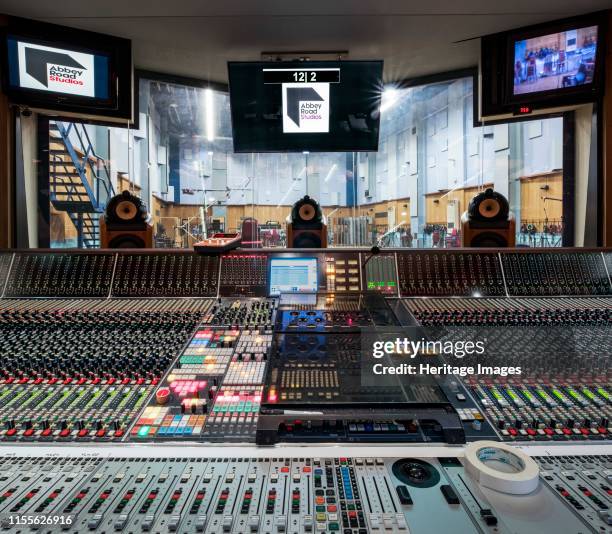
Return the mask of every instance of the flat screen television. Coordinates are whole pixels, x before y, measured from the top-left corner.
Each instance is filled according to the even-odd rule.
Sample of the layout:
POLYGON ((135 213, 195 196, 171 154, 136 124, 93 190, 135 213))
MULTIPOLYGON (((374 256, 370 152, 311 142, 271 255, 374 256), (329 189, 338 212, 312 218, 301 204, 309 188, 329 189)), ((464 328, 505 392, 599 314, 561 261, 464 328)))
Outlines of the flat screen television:
POLYGON ((310 61, 306 62, 228 62, 228 71, 234 148, 235 152, 364 151, 376 151, 378 147, 383 68, 383 61, 310 61))
POLYGON ((114 119, 132 120, 133 86, 133 72, 131 54, 131 42, 125 39, 9 16, 8 23, 2 30, 2 82, 3 90, 11 102, 32 108, 114 119))
POLYGON ((599 14, 592 14, 510 31, 482 38, 481 46, 481 102, 483 115, 517 111, 524 106, 528 109, 539 109, 579 104, 596 100, 602 91, 604 52, 604 29, 605 18, 599 14))

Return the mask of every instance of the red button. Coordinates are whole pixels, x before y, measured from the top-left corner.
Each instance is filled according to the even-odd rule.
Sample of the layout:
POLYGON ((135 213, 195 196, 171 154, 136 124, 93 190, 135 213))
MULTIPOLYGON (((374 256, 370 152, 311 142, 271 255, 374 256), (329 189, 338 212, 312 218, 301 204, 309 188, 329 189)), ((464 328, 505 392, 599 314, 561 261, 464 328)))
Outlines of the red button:
POLYGON ((107 380, 107 384, 112 385, 116 381, 115 378, 110 378, 107 380))
POLYGON ((287 467, 282 467, 281 470, 281 472, 285 473, 289 472, 289 468, 287 467))
POLYGON ((571 435, 571 430, 567 428, 563 428, 562 431, 565 435, 571 435))
POLYGON ((547 428, 545 429, 544 430, 544 431, 546 434, 550 436, 553 435, 554 432, 553 431, 551 428, 547 428))
POLYGON ((527 429, 527 433, 532 436, 534 436, 536 434, 535 430, 531 429, 527 429))
POLYGON ((51 434, 51 428, 46 428, 41 432, 41 436, 47 436, 51 434))
POLYGON ((96 434, 97 437, 104 437, 106 432, 104 429, 101 429, 97 431, 96 434))
POLYGON ((70 435, 70 431, 67 427, 66 429, 61 430, 59 434, 60 437, 66 437, 70 435))
POLYGON ((30 428, 24 431, 24 436, 28 437, 34 434, 34 429, 32 428, 30 428))
POLYGON ((73 380, 70 377, 66 378, 63 382, 63 384, 70 384, 72 381, 73 380))
POLYGON ((79 436, 77 437, 84 437, 88 435, 88 431, 87 429, 83 429, 79 431, 77 435, 79 436))
POLYGON ((311 467, 305 466, 307 467, 304 467, 302 471, 305 473, 310 473, 311 471, 311 467))
POLYGON ((12 436, 16 434, 17 430, 14 428, 7 430, 6 435, 8 436, 12 436))
POLYGON ((333 513, 337 511, 337 506, 335 505, 328 505, 327 509, 329 513, 330 512, 333 513))
POLYGON ((114 434, 115 437, 119 437, 123 436, 124 432, 123 430, 119 429, 115 431, 114 434))

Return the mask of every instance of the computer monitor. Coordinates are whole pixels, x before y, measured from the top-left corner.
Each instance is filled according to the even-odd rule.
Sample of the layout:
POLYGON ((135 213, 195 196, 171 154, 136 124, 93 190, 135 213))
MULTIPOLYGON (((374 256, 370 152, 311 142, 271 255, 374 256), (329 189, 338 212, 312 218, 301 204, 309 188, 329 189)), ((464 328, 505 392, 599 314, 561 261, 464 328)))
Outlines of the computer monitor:
POLYGON ((312 294, 317 292, 318 288, 318 279, 317 258, 272 258, 270 261, 270 272, 269 295, 273 296, 290 293, 294 294, 299 293, 306 293, 312 294))

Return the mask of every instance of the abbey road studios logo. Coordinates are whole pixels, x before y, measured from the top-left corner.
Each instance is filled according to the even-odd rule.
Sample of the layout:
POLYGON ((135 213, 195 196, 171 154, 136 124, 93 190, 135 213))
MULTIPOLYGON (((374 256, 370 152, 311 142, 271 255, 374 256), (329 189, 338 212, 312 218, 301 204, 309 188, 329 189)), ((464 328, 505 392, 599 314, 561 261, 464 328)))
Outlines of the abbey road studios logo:
POLYGON ((283 133, 329 133, 329 111, 330 107, 329 96, 329 83, 284 83, 283 88, 283 133))
POLYGON ((27 88, 84 96, 95 97, 94 66, 94 55, 87 54, 29 43, 18 42, 20 86, 27 88))
POLYGON ((340 83, 340 68, 314 68, 263 68, 263 84, 280 84, 282 91, 283 133, 329 133, 330 115, 330 109, 333 104, 330 100, 330 83, 340 83))

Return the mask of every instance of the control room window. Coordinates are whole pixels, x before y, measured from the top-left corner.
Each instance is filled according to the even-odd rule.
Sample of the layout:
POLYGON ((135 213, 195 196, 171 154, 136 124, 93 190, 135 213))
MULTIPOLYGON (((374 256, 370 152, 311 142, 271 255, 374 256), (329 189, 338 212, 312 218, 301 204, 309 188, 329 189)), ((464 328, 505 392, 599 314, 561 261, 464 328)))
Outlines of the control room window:
POLYGON ((465 77, 399 89, 387 88, 383 94, 379 151, 375 153, 311 153, 233 154, 229 96, 222 91, 157 80, 140 79, 138 130, 49 121, 50 246, 99 247, 97 221, 109 195, 126 188, 143 197, 151 211, 156 247, 191 247, 194 242, 211 233, 240 231, 257 246, 285 247, 287 238, 286 220, 293 203, 307 194, 320 202, 328 225, 328 246, 335 247, 371 246, 376 243, 394 247, 460 247, 460 218, 473 195, 490 186, 507 196, 517 222, 517 244, 535 247, 561 246, 563 225, 563 118, 555 117, 481 127, 473 126, 473 77, 465 77))

